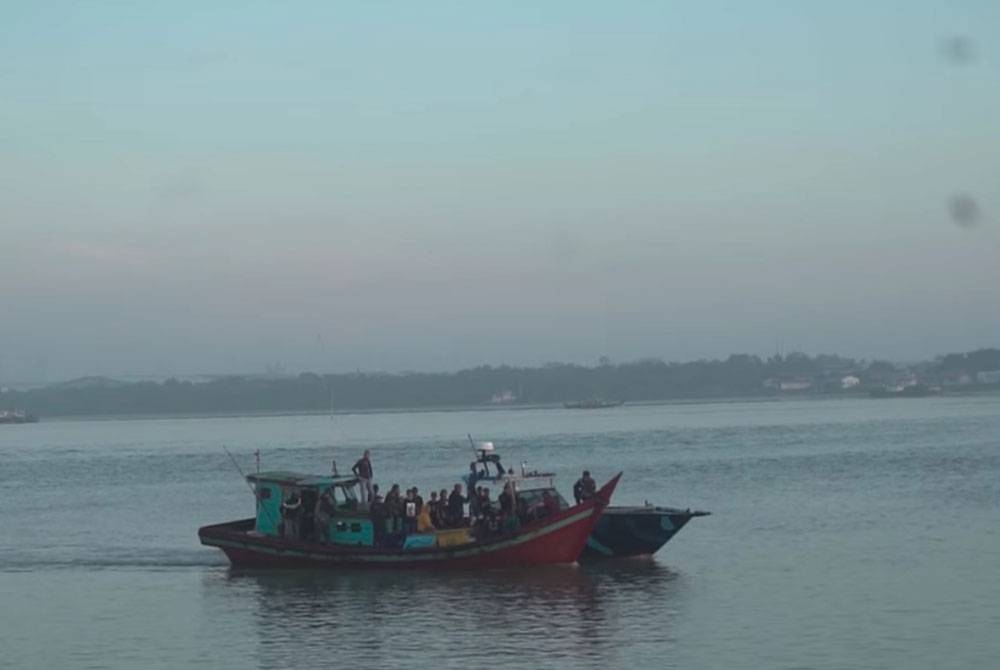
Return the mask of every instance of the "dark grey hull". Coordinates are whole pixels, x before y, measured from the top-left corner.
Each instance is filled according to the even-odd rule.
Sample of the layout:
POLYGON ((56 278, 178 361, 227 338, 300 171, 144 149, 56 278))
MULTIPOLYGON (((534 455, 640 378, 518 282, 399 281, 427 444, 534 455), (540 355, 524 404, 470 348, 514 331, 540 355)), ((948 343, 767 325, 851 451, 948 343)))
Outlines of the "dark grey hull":
POLYGON ((694 517, 707 515, 707 512, 665 507, 648 507, 608 507, 589 537, 581 559, 622 558, 654 554, 694 517))

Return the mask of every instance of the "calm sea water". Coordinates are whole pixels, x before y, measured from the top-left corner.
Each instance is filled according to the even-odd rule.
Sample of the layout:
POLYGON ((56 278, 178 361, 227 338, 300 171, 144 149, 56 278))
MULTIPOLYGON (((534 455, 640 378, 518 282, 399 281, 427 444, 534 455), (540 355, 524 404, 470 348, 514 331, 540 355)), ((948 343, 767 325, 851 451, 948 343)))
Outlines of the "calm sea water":
POLYGON ((1000 396, 956 398, 716 403, 629 407, 592 411, 528 410, 149 420, 54 421, 24 426, 0 426, 0 487, 4 513, 0 543, 0 665, 6 668, 84 667, 381 668, 560 667, 797 668, 985 668, 1000 657, 1000 396), (655 503, 712 510, 713 516, 694 520, 652 560, 481 574, 242 572, 230 571, 221 554, 197 544, 198 525, 250 515, 253 499, 221 448, 226 444, 249 471, 254 449, 263 451, 264 466, 326 472, 333 457, 344 467, 370 447, 379 482, 440 488, 452 484, 468 465, 467 433, 495 441, 508 462, 555 469, 565 495, 580 469, 587 466, 602 480, 624 469, 616 503, 655 503))

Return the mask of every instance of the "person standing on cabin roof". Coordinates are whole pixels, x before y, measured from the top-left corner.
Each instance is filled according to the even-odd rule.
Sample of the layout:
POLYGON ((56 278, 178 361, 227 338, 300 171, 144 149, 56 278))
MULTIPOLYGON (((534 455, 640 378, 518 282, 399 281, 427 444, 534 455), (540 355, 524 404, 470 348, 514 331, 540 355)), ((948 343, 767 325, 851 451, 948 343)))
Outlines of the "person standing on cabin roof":
POLYGON ((366 449, 363 454, 362 458, 357 461, 352 468, 352 471, 358 479, 360 484, 360 501, 362 505, 367 505, 373 497, 372 483, 373 471, 372 464, 370 458, 370 451, 366 449))
POLYGON ((589 470, 584 470, 580 479, 575 483, 573 488, 574 496, 577 504, 590 499, 596 495, 596 482, 591 476, 589 470))

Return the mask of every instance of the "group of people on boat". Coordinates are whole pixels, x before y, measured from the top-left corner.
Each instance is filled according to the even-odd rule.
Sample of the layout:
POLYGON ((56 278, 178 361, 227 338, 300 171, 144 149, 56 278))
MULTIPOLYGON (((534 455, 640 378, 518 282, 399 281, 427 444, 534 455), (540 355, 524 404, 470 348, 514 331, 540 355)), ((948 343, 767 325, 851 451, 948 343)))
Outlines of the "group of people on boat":
MULTIPOLYGON (((416 486, 403 490, 395 482, 383 496, 374 480, 374 470, 369 449, 350 469, 359 483, 358 501, 351 512, 367 512, 372 523, 374 547, 401 546, 407 536, 453 529, 468 528, 475 539, 484 539, 515 531, 525 524, 559 513, 562 499, 548 489, 527 497, 509 481, 500 476, 488 478, 504 486, 494 502, 489 487, 476 484, 487 476, 485 472, 476 470, 474 462, 468 488, 456 482, 450 492, 445 488, 431 492, 427 501, 416 486)), ((329 543, 331 521, 339 512, 332 487, 318 495, 292 492, 281 504, 282 536, 329 543)), ((574 486, 574 496, 578 504, 596 494, 596 484, 587 470, 574 486)), ((496 459, 497 473, 506 474, 496 459)))

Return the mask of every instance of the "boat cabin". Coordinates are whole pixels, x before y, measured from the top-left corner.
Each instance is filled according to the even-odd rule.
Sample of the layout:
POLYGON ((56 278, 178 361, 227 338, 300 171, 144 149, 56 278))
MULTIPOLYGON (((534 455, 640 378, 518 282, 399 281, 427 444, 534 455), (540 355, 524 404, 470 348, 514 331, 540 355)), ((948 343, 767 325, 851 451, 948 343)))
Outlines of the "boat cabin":
POLYGON ((492 489, 491 496, 494 504, 507 483, 511 484, 517 497, 530 509, 542 505, 545 492, 558 501, 560 509, 566 509, 570 506, 555 487, 555 474, 550 472, 528 471, 526 462, 521 462, 519 474, 513 468, 507 469, 503 466, 492 442, 482 442, 474 446, 476 457, 470 464, 470 473, 462 477, 470 491, 481 485, 485 485, 492 489))
POLYGON ((257 505, 255 531, 261 535, 291 539, 323 538, 330 543, 354 546, 373 546, 374 532, 370 517, 359 503, 359 482, 355 477, 311 475, 285 471, 272 471, 248 475, 247 480, 255 490, 257 505))

